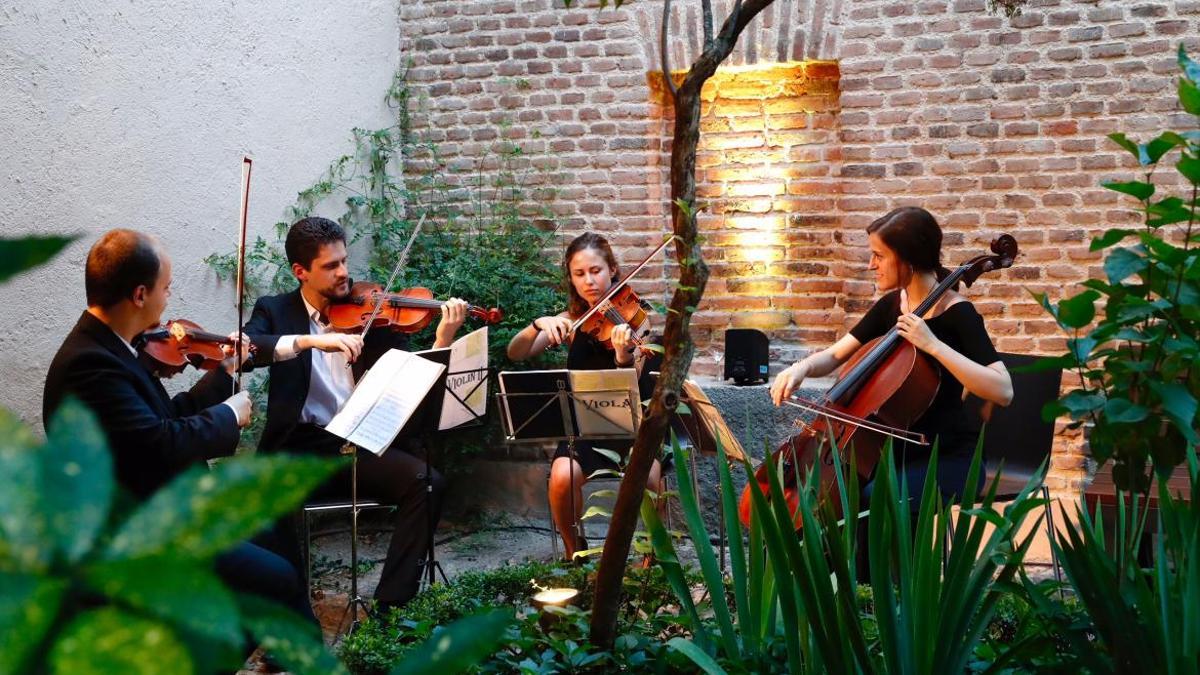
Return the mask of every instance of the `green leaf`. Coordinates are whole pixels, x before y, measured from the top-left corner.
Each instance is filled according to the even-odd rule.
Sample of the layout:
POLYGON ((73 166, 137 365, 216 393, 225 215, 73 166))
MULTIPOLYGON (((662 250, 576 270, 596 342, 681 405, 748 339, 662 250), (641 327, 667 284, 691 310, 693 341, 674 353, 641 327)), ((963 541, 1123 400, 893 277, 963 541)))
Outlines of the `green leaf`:
POLYGON ((32 269, 47 262, 56 255, 67 245, 77 238, 74 236, 48 236, 44 237, 25 237, 18 239, 0 239, 0 283, 19 273, 32 269))
POLYGON ((616 466, 621 466, 622 462, 622 456, 617 452, 607 449, 596 447, 594 447, 593 450, 609 460, 616 466))
POLYGON ((89 552, 108 516, 114 490, 112 461, 104 434, 95 415, 77 400, 68 399, 61 406, 50 423, 46 447, 43 454, 41 484, 43 506, 46 510, 50 534, 56 539, 58 549, 69 562, 76 562, 89 552))
POLYGON ((346 675, 349 671, 326 648, 319 628, 304 620, 289 609, 255 595, 242 594, 236 600, 241 609, 242 622, 261 647, 291 671, 300 675, 346 675))
POLYGON ((1184 155, 1180 159, 1175 165, 1180 174, 1184 176, 1191 184, 1200 184, 1200 159, 1184 155))
POLYGON ((1098 410, 1104 406, 1106 400, 1104 395, 1099 393, 1093 393, 1082 390, 1075 390, 1070 392, 1059 401, 1063 407, 1076 419, 1084 415, 1093 411, 1098 410))
POLYGON ((1081 328, 1091 323, 1095 315, 1095 300, 1101 296, 1097 291, 1089 289, 1073 297, 1065 299, 1059 302, 1057 316, 1059 324, 1067 328, 1081 328))
POLYGON ((1145 152, 1150 164, 1157 163, 1161 158, 1164 155, 1176 146, 1176 139, 1180 138, 1177 134, 1167 133, 1159 136, 1149 142, 1145 147, 1145 152))
POLYGON ((1141 165, 1141 152, 1137 143, 1128 138, 1124 133, 1113 133, 1108 135, 1108 138, 1123 148, 1137 159, 1141 165))
POLYGON ((182 562, 172 559, 143 558, 102 563, 85 570, 85 582, 97 592, 206 638, 236 646, 241 640, 238 624, 238 609, 233 597, 209 566, 182 562))
POLYGON ((1192 443, 1196 443, 1195 423, 1198 404, 1196 399, 1183 384, 1176 382, 1159 383, 1151 380, 1150 385, 1162 400, 1163 410, 1171 419, 1179 431, 1192 443))
POLYGON ((1178 94, 1180 103, 1186 112, 1193 115, 1200 115, 1200 91, 1194 83, 1182 78, 1178 85, 1178 94))
POLYGON ((0 628, 0 673, 33 672, 27 662, 41 647, 47 631, 57 615, 67 586, 67 581, 26 574, 12 573, 0 571, 0 628))
POLYGON ((580 518, 584 520, 597 517, 611 517, 611 511, 598 505, 593 505, 588 507, 584 514, 580 518))
POLYGON ((1144 257, 1128 248, 1118 248, 1111 251, 1107 256, 1104 262, 1104 270, 1110 284, 1119 284, 1132 275, 1141 271, 1146 268, 1146 261, 1144 257))
POLYGON ((1104 415, 1107 420, 1114 423, 1135 423, 1143 420, 1148 416, 1149 412, 1146 408, 1132 402, 1125 398, 1113 397, 1106 402, 1104 408, 1104 415))
POLYGON ((1086 363, 1092 351, 1097 346, 1097 340, 1090 337, 1084 337, 1076 339, 1067 339, 1067 346, 1068 349, 1079 363, 1086 363))
POLYGON ((1139 200, 1144 201, 1154 194, 1155 190, 1155 185, 1139 181, 1133 181, 1131 182, 1105 182, 1101 185, 1108 189, 1133 196, 1139 200))
POLYGON ((669 648, 682 654, 692 661, 700 670, 708 675, 726 675, 726 671, 708 654, 692 641, 681 637, 675 637, 666 642, 669 648))
POLYGON ((42 505, 41 484, 43 447, 38 447, 27 427, 10 411, 0 408, 0 560, 3 568, 25 571, 43 571, 49 563, 53 550, 48 535, 48 514, 42 505))
POLYGON ((182 474, 148 500, 121 526, 104 555, 109 560, 149 557, 176 557, 184 559, 207 559, 248 538, 298 506, 309 493, 345 464, 341 461, 323 458, 275 455, 271 456, 241 456, 221 463, 211 471, 198 467, 182 474))
POLYGON ((195 670, 186 648, 166 625, 111 607, 84 612, 66 626, 49 652, 50 672, 59 675, 157 675, 168 672, 174 675, 191 675, 195 670))
POLYGON ((1090 251, 1098 251, 1109 247, 1119 242, 1129 236, 1137 234, 1137 231, 1126 229, 1114 228, 1106 231, 1100 236, 1093 239, 1090 246, 1090 251))
POLYGON ((1187 55, 1184 44, 1181 42, 1178 48, 1177 55, 1177 61, 1185 77, 1194 82, 1200 81, 1200 64, 1193 60, 1187 55))
POLYGON ((506 630, 513 621, 511 611, 502 609, 465 618, 436 631, 425 643, 406 654, 403 662, 391 671, 390 675, 439 675, 464 672, 470 667, 478 664, 483 658, 492 653, 502 641, 506 630))

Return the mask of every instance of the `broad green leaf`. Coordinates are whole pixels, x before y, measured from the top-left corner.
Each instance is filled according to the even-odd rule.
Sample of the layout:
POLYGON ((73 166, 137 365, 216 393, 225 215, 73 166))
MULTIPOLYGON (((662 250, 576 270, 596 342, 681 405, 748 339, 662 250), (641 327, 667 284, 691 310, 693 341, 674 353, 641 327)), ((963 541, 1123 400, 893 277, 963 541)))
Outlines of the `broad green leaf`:
POLYGON ((620 454, 614 451, 607 449, 596 447, 594 447, 593 450, 608 459, 615 465, 620 466, 622 462, 622 458, 620 454))
POLYGON ((42 465, 42 497, 50 532, 57 542, 57 548, 69 562, 76 562, 90 551, 96 538, 107 519, 114 491, 112 460, 103 431, 95 415, 77 400, 69 399, 62 404, 50 424, 42 465))
POLYGON ((47 236, 43 237, 27 237, 16 239, 0 239, 0 283, 15 275, 43 264, 55 256, 67 245, 75 240, 74 236, 47 236))
POLYGON ((402 663, 391 671, 390 675, 440 675, 464 672, 471 666, 477 665, 483 658, 494 652, 502 641, 506 630, 513 621, 511 612, 504 609, 465 618, 436 631, 425 643, 406 654, 402 663))
POLYGON ((287 608, 257 596, 242 593, 237 599, 242 615, 242 624, 262 647, 290 671, 299 675, 344 675, 349 672, 326 648, 319 628, 303 619, 287 608))
POLYGON ((702 671, 708 675, 726 675, 726 671, 707 653, 692 641, 681 637, 675 637, 668 641, 667 646, 687 657, 702 671))
POLYGON ((1150 385, 1161 398, 1164 412, 1174 421, 1176 426, 1192 444, 1196 442, 1195 424, 1198 405, 1196 398, 1188 391, 1187 387, 1178 382, 1170 382, 1162 383, 1151 381, 1150 385))
POLYGON ((1072 297, 1059 301, 1057 318, 1060 324, 1067 328, 1081 328, 1091 323, 1095 315, 1095 301, 1101 295, 1096 291, 1090 289, 1072 297))
POLYGON ((186 648, 166 625, 113 607, 107 607, 86 612, 78 616, 64 628, 49 653, 50 672, 57 675, 160 675, 165 672, 174 675, 191 675, 195 670, 186 648))
POLYGON ((1167 225, 1188 221, 1192 216, 1192 211, 1180 198, 1172 196, 1151 204, 1147 208, 1148 216, 1146 222, 1147 227, 1157 228, 1167 225))
POLYGON ((1119 242, 1129 236, 1137 234, 1135 230, 1115 228, 1106 231, 1100 236, 1093 239, 1090 246, 1091 251, 1101 250, 1109 247, 1119 242))
POLYGON ((1180 103, 1184 110, 1190 114, 1200 116, 1200 91, 1195 84, 1184 79, 1180 79, 1178 86, 1178 95, 1180 103))
POLYGON ((0 673, 26 672, 29 666, 27 662, 41 646, 47 631, 57 615, 67 586, 67 581, 31 575, 0 571, 0 634, 0 673))
POLYGON ((598 505, 593 505, 589 507, 581 517, 581 520, 591 519, 597 517, 611 517, 611 511, 598 505))
POLYGON ((1117 284, 1122 282, 1130 276, 1141 271, 1146 268, 1146 261, 1143 256, 1127 248, 1116 248, 1109 252, 1104 262, 1104 268, 1106 276, 1110 284, 1117 284))
POLYGON ((1186 178, 1193 184, 1200 184, 1200 159, 1184 155, 1175 165, 1180 174, 1186 178))
POLYGON ((110 560, 150 557, 175 557, 185 559, 207 559, 248 538, 298 506, 311 491, 344 465, 343 461, 321 458, 275 455, 271 456, 241 456, 221 463, 210 472, 199 466, 178 477, 148 500, 121 526, 104 555, 110 560))
POLYGON ((85 581, 91 588, 108 597, 206 638, 228 644, 240 644, 241 636, 238 627, 238 610, 233 596, 208 565, 182 562, 175 559, 141 558, 101 563, 85 570, 85 581))
POLYGON ((1145 149, 1146 156, 1151 164, 1156 163, 1168 152, 1176 146, 1175 139, 1180 138, 1175 134, 1162 134, 1146 144, 1145 149))
POLYGON ((0 564, 3 568, 34 572, 45 570, 53 554, 53 547, 47 533, 49 528, 47 510, 43 507, 41 490, 44 448, 38 445, 27 427, 10 411, 0 407, 0 564))
POLYGON ((1155 193, 1155 185, 1139 181, 1133 181, 1131 182, 1105 182, 1101 185, 1108 189, 1132 196, 1143 202, 1155 193))
POLYGON ((1061 404, 1073 417, 1077 419, 1081 416, 1100 409, 1105 405, 1106 400, 1104 394, 1088 392, 1081 390, 1075 390, 1070 392, 1060 400, 1061 404))
POLYGON ((1200 65, 1187 55, 1184 44, 1181 42, 1177 51, 1177 61, 1185 77, 1193 82, 1200 82, 1200 65))
POLYGON ((1068 349, 1073 355, 1078 362, 1083 363, 1087 362, 1092 351, 1097 345, 1097 340, 1090 337, 1084 337, 1076 339, 1067 339, 1067 345, 1068 349))
POLYGON ((1113 133, 1108 135, 1109 139, 1116 143, 1132 155, 1141 163, 1142 156, 1138 144, 1134 141, 1130 139, 1123 133, 1113 133))
POLYGON ((1149 412, 1145 407, 1135 404, 1124 398, 1116 397, 1112 397, 1106 402, 1104 408, 1104 415, 1108 421, 1116 423, 1132 423, 1140 421, 1146 418, 1149 412))

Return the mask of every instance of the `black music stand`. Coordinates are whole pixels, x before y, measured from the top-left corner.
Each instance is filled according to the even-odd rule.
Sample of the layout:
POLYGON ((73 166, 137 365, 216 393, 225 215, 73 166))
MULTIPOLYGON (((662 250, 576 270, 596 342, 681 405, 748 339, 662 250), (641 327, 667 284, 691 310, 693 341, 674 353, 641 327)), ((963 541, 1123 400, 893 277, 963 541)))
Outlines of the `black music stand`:
MULTIPOLYGON (((496 393, 500 407, 506 442, 511 444, 522 443, 567 442, 569 460, 576 462, 575 447, 576 441, 625 440, 636 437, 638 417, 635 413, 640 405, 636 392, 636 382, 633 389, 605 389, 576 392, 571 390, 570 370, 554 370, 550 371, 512 371, 499 373, 500 391, 496 393), (586 396, 595 394, 625 395, 624 400, 629 411, 629 429, 612 433, 582 432, 579 421, 580 412, 600 415, 588 408, 586 396)), ((569 472, 572 511, 576 512, 574 470, 569 472)), ((557 540, 553 542, 557 556, 557 540)))
POLYGON ((425 507, 427 518, 427 557, 425 563, 425 580, 428 587, 436 583, 439 574, 443 583, 450 583, 435 555, 434 532, 436 523, 432 507, 432 468, 433 438, 438 431, 445 395, 447 391, 447 381, 451 352, 448 347, 414 352, 423 358, 443 365, 445 369, 438 380, 430 389, 413 415, 402 428, 398 436, 419 436, 422 440, 425 468, 424 477, 426 489, 425 507))
POLYGON ((358 446, 350 442, 345 442, 340 449, 341 454, 349 454, 351 458, 351 561, 350 569, 351 587, 346 609, 337 625, 337 633, 341 635, 341 629, 349 615, 350 621, 346 635, 352 634, 360 625, 359 616, 359 609, 369 613, 370 609, 368 603, 360 595, 358 589, 358 556, 357 552, 359 507, 357 497, 357 458, 358 446))

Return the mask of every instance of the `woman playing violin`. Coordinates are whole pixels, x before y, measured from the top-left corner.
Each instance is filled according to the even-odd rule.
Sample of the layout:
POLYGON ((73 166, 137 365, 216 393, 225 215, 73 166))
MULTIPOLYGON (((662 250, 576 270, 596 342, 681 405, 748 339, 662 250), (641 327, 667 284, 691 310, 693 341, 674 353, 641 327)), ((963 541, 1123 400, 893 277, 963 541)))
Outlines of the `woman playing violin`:
MULTIPOLYGON (((568 310, 555 315, 539 317, 529 326, 515 335, 508 346, 507 354, 514 362, 536 357, 548 348, 564 344, 568 345, 567 367, 573 370, 595 370, 636 367, 643 376, 655 368, 649 361, 637 347, 634 331, 628 324, 614 325, 611 335, 611 349, 583 330, 572 332, 573 323, 605 296, 619 278, 617 261, 607 239, 594 233, 585 233, 570 241, 562 263, 568 297, 568 310)), ((596 470, 618 468, 588 443, 576 442, 575 459, 571 459, 566 443, 561 443, 554 456, 549 483, 549 492, 553 519, 563 538, 567 558, 571 559, 575 552, 588 547, 578 528, 582 499, 582 486, 596 470)), ((661 463, 655 459, 648 482, 649 489, 661 493, 661 463)), ((617 441, 608 447, 622 453, 629 451, 630 443, 617 441)), ((639 381, 644 398, 649 392, 650 382, 644 377, 639 381)))
POLYGON ((808 356, 778 374, 769 391, 776 406, 787 400, 806 378, 827 376, 850 358, 864 344, 896 326, 900 335, 933 360, 942 381, 930 407, 909 429, 930 439, 930 447, 901 442, 896 445, 897 466, 904 473, 912 495, 920 496, 933 439, 938 439, 937 483, 945 499, 962 492, 981 428, 964 407, 966 393, 1003 406, 1012 401, 1012 381, 997 353, 979 315, 970 301, 953 290, 946 293, 921 317, 911 313, 950 272, 941 265, 942 231, 932 214, 918 207, 897 208, 869 225, 870 269, 874 271, 878 290, 886 292, 848 333, 828 348, 808 356))

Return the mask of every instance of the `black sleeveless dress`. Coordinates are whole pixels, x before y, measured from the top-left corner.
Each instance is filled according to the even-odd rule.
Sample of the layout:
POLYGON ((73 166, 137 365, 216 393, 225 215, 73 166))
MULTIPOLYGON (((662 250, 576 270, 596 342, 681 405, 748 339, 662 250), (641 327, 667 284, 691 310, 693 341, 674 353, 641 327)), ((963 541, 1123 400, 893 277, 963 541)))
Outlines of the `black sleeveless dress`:
MULTIPOLYGON (((910 430, 923 433, 932 445, 926 447, 897 441, 894 450, 898 472, 907 477, 910 495, 918 497, 921 493, 934 439, 938 442, 937 478, 940 492, 945 499, 962 493, 981 429, 979 417, 968 410, 962 398, 963 386, 940 362, 930 359, 938 371, 941 381, 937 394, 927 411, 911 426, 910 430)), ((987 366, 1000 360, 981 317, 970 302, 957 302, 937 316, 924 320, 930 330, 939 340, 976 363, 987 366)), ((850 334, 862 343, 883 335, 894 326, 901 313, 900 290, 895 290, 881 297, 851 330, 850 334)), ((870 493, 868 484, 864 489, 864 497, 870 493)))
MULTIPOLYGON (((580 331, 575 334, 568 351, 567 366, 569 370, 609 370, 618 368, 614 361, 614 353, 589 334, 580 331)), ((617 470, 619 466, 602 454, 595 451, 595 446, 616 452, 624 457, 632 447, 633 440, 614 439, 609 441, 599 442, 595 445, 585 441, 578 441, 575 445, 575 458, 580 463, 584 477, 589 477, 593 472, 603 469, 617 470)), ((654 381, 649 372, 660 370, 662 358, 661 354, 656 353, 646 359, 639 380, 640 395, 643 401, 653 393, 654 381)), ((567 442, 560 442, 553 458, 569 457, 567 442)))

